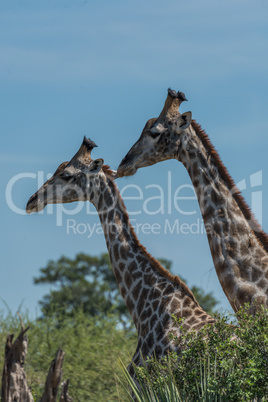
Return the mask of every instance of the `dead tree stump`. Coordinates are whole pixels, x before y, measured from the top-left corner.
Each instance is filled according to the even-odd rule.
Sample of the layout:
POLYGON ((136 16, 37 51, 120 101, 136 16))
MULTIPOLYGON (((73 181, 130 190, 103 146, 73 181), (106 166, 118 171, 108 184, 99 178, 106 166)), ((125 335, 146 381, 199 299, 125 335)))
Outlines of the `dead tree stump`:
POLYGON ((21 331, 14 343, 12 343, 14 335, 8 335, 5 348, 5 359, 3 372, 2 377, 2 387, 1 398, 2 402, 34 402, 30 389, 27 384, 25 371, 24 370, 24 365, 25 357, 27 353, 27 337, 26 333, 30 327, 24 328, 22 323, 21 327, 21 331))
POLYGON ((62 374, 62 367, 65 353, 60 348, 57 352, 55 359, 52 361, 46 380, 44 393, 40 401, 41 402, 56 402, 57 392, 58 394, 58 388, 61 380, 62 374))
MULTIPOLYGON (((26 376, 24 368, 24 363, 27 352, 27 338, 26 333, 30 327, 25 328, 20 317, 21 325, 21 332, 13 344, 14 334, 8 335, 5 348, 5 359, 2 377, 2 381, 1 402, 34 402, 34 400, 30 389, 27 384, 26 376)), ((64 353, 62 349, 59 349, 50 366, 48 374, 46 379, 44 392, 40 402, 56 402, 58 390, 62 375, 62 368, 64 357, 64 353)), ((68 390, 69 380, 68 380, 62 384, 62 392, 60 398, 60 402, 72 402, 73 400, 68 394, 68 390)))
POLYGON ((73 398, 71 398, 68 394, 69 378, 68 380, 63 382, 62 385, 62 391, 59 402, 73 402, 73 398))

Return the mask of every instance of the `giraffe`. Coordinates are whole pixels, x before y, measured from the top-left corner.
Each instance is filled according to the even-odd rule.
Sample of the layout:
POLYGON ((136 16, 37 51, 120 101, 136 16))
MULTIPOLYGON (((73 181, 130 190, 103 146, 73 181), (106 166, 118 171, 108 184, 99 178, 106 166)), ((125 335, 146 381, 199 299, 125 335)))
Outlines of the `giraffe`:
POLYGON ((93 141, 84 138, 82 145, 71 161, 62 163, 51 178, 29 199, 26 209, 27 213, 42 211, 47 204, 66 203, 77 201, 90 201, 97 210, 104 234, 115 277, 126 305, 136 327, 138 335, 138 341, 137 348, 132 360, 137 365, 142 365, 142 357, 148 357, 155 354, 156 358, 160 358, 169 351, 176 349, 176 343, 170 339, 169 334, 174 334, 179 338, 182 331, 199 330, 207 324, 212 324, 216 321, 200 307, 191 291, 178 276, 174 276, 168 271, 154 258, 147 251, 145 247, 141 245, 130 222, 125 206, 115 182, 116 173, 107 166, 102 159, 91 159, 91 151, 96 146, 93 141), (181 328, 173 321, 172 314, 182 320, 181 328))
POLYGON ((150 119, 146 124, 140 137, 122 160, 117 171, 119 177, 133 175, 140 168, 152 165, 158 162, 170 159, 175 159, 181 162, 187 170, 195 190, 201 211, 216 272, 224 292, 236 313, 246 302, 251 305, 250 311, 253 315, 259 305, 263 305, 268 309, 268 236, 262 230, 236 186, 206 133, 196 121, 192 119, 191 112, 180 114, 177 107, 186 99, 183 93, 169 89, 164 107, 158 118, 150 119))

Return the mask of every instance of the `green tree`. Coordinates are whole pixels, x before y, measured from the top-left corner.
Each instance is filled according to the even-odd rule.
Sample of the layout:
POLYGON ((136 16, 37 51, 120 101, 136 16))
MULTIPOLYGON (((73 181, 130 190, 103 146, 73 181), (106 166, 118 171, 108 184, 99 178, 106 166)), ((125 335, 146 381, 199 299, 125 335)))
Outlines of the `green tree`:
MULTIPOLYGON (((49 261, 46 267, 41 268, 39 277, 34 278, 34 284, 50 284, 52 288, 49 293, 44 296, 40 303, 43 316, 62 314, 73 316, 77 310, 81 310, 85 313, 91 316, 104 316, 111 313, 116 314, 123 325, 129 325, 131 322, 128 311, 119 291, 113 272, 108 254, 104 253, 99 256, 91 256, 80 252, 73 260, 64 256, 56 261, 49 261)), ((200 287, 194 286, 192 290, 201 306, 208 312, 211 313, 218 302, 214 297, 212 293, 206 293, 200 287)), ((172 266, 172 261, 163 258, 159 260, 166 269, 171 270, 172 266)))
POLYGON ((77 310, 81 310, 91 316, 106 315, 112 313, 117 314, 122 323, 129 319, 127 308, 121 296, 113 273, 108 254, 104 253, 99 256, 91 256, 80 252, 73 260, 64 256, 56 261, 49 261, 46 267, 40 269, 41 275, 34 278, 34 284, 51 284, 50 294, 46 294, 40 302, 42 312, 44 316, 54 315, 59 312, 72 317, 77 310))

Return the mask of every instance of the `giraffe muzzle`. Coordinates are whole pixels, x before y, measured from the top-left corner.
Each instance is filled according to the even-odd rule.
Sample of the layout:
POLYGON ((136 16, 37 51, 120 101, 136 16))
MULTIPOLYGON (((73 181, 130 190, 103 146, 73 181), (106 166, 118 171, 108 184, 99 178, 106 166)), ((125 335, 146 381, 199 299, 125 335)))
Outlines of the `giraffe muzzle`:
POLYGON ((38 212, 44 209, 45 205, 44 203, 40 202, 40 201, 37 196, 37 194, 34 194, 28 201, 26 206, 26 210, 27 214, 29 214, 33 212, 38 212))

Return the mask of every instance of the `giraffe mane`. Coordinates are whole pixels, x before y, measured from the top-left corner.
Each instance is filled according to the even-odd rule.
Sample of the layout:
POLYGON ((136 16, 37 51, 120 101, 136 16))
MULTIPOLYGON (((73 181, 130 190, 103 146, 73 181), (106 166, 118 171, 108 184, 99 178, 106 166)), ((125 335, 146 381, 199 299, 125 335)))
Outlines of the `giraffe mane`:
POLYGON ((104 165, 103 164, 102 169, 104 172, 106 174, 110 176, 114 175, 113 174, 113 172, 109 165, 104 165))
POLYGON ((110 167, 109 165, 103 165, 102 168, 103 172, 110 177, 108 178, 114 180, 114 173, 110 167))
POLYGON ((252 221, 251 227, 255 235, 264 247, 267 252, 268 250, 268 235, 263 230, 241 193, 235 184, 234 180, 232 178, 227 169, 224 165, 217 151, 213 145, 210 139, 206 133, 198 123, 194 120, 190 123, 204 146, 208 151, 211 155, 214 161, 218 168, 218 170, 229 190, 231 190, 232 195, 235 200, 240 208, 245 218, 252 221))
MULTIPOLYGON (((175 284, 179 286, 180 289, 184 290, 187 295, 193 300, 193 302, 200 306, 192 292, 189 288, 177 275, 173 275, 166 269, 162 266, 158 260, 154 258, 140 242, 129 219, 129 216, 124 202, 122 198, 118 188, 114 180, 111 180, 116 194, 121 203, 122 209, 127 219, 127 224, 130 229, 131 236, 133 237, 137 245, 143 254, 149 261, 158 273, 165 278, 169 280, 175 284)), ((109 165, 104 165, 102 168, 107 175, 110 180, 111 178, 109 172, 111 172, 109 165)))

